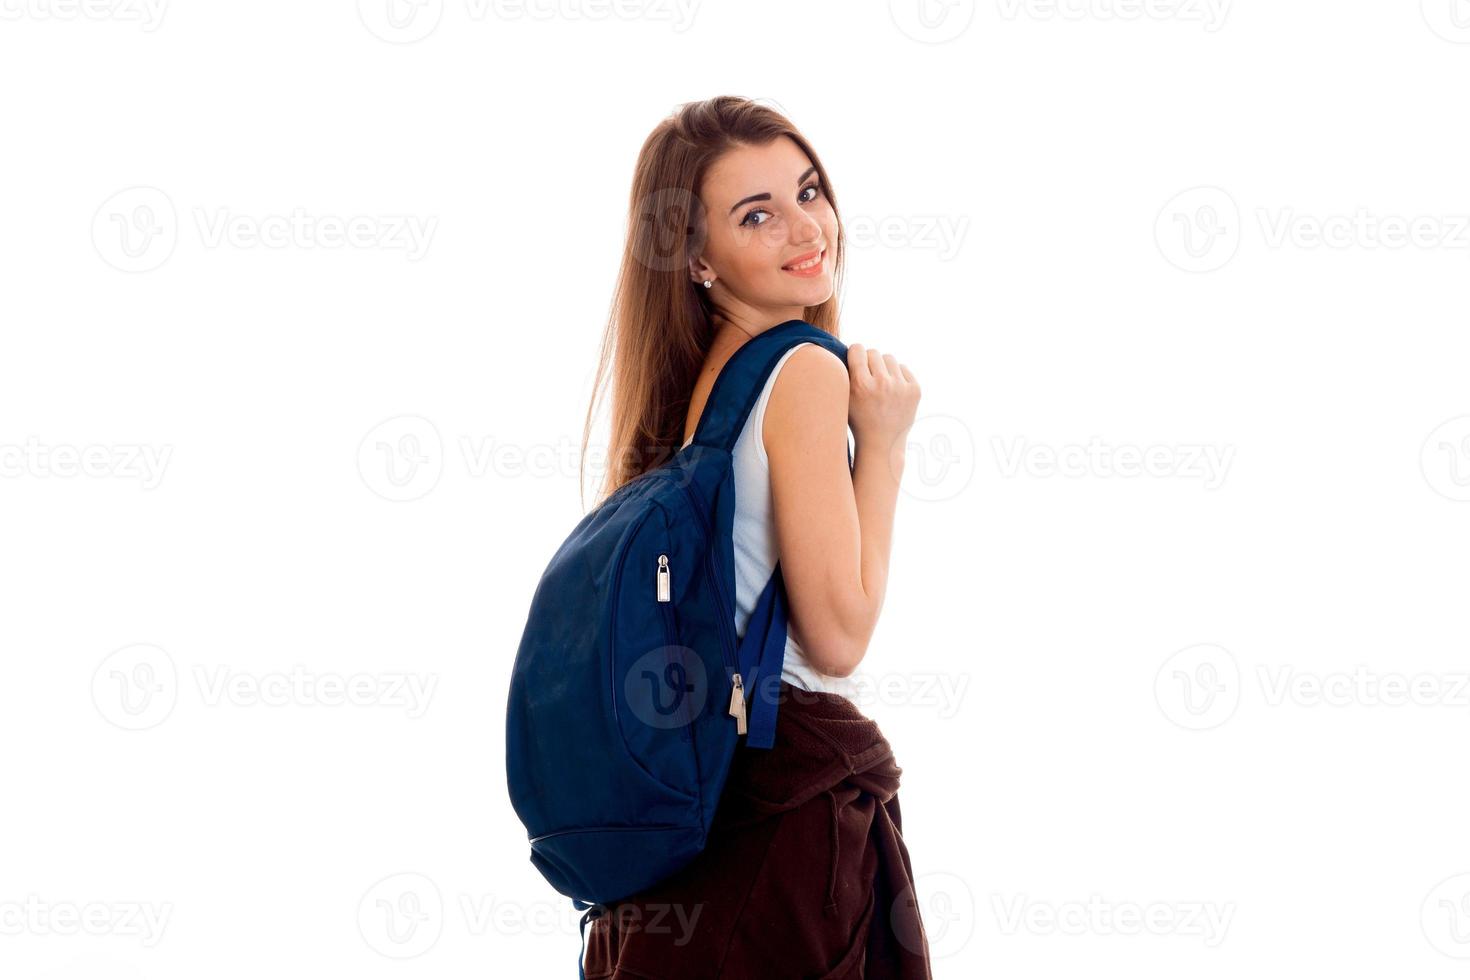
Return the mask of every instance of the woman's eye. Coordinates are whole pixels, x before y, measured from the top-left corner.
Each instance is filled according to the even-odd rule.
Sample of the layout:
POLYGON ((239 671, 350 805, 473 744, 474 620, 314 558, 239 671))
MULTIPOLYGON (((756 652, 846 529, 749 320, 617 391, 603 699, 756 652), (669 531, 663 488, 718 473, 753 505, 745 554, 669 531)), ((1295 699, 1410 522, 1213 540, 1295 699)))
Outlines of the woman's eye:
MULTIPOLYGON (((798 201, 802 204, 809 203, 820 195, 820 185, 814 183, 803 188, 798 194, 798 201), (805 196, 808 191, 812 192, 811 196, 805 196)), ((754 209, 745 216, 740 223, 742 227, 747 226, 762 226, 766 221, 751 221, 757 215, 765 215, 768 219, 771 213, 763 209, 754 209)))

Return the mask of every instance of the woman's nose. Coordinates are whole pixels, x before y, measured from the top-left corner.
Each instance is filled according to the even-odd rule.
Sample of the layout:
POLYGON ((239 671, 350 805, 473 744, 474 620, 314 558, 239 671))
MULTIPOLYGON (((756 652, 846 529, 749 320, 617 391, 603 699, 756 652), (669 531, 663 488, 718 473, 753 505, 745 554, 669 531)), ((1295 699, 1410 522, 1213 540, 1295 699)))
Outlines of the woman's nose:
POLYGON ((802 210, 793 219, 791 225, 791 240, 793 244, 803 244, 820 240, 822 236, 822 229, 820 223, 811 215, 802 210))

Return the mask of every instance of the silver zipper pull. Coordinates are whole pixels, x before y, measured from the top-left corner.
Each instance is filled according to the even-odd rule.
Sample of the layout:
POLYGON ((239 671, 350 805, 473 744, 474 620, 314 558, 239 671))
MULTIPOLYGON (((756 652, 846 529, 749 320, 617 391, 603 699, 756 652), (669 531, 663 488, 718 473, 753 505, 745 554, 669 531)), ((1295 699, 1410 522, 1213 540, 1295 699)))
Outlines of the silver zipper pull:
POLYGON ((658 566, 656 583, 657 587, 657 602, 671 602, 670 589, 670 577, 668 556, 661 553, 658 557, 658 566))
POLYGON ((735 672, 732 678, 733 684, 728 714, 736 718, 737 726, 737 734, 747 734, 746 705, 743 690, 743 682, 740 674, 735 672))

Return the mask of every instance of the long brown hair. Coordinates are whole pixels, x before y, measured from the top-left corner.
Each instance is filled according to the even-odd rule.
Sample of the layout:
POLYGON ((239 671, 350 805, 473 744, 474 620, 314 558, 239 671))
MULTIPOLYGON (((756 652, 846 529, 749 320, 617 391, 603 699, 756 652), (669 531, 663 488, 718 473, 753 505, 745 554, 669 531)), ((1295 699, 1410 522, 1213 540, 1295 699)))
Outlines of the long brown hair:
MULTIPOLYGON (((634 478, 666 461, 680 447, 693 388, 716 331, 714 308, 704 290, 689 280, 687 264, 703 250, 707 230, 699 197, 706 171, 721 154, 738 145, 763 146, 780 137, 789 137, 805 152, 818 174, 823 193, 837 214, 837 203, 832 184, 815 150, 781 112, 752 100, 730 95, 680 105, 653 129, 640 150, 632 182, 627 237, 586 418, 581 449, 582 476, 596 407, 609 380, 612 387, 611 432, 606 473, 599 494, 599 502, 634 478)), ((802 319, 836 336, 844 247, 840 214, 837 239, 832 248, 833 296, 820 305, 806 308, 802 319)))

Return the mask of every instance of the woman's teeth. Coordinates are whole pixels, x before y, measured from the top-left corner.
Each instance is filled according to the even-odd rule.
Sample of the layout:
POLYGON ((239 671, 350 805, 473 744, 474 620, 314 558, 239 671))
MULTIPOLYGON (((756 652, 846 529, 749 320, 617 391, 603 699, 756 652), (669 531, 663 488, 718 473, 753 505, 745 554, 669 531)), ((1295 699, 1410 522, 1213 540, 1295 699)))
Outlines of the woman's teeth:
POLYGON ((783 266, 783 268, 789 271, 800 271, 812 268, 821 262, 826 252, 824 251, 806 261, 791 265, 783 266))

